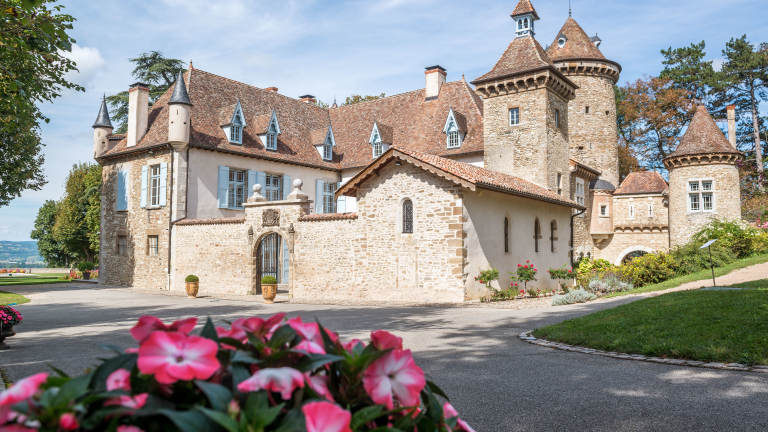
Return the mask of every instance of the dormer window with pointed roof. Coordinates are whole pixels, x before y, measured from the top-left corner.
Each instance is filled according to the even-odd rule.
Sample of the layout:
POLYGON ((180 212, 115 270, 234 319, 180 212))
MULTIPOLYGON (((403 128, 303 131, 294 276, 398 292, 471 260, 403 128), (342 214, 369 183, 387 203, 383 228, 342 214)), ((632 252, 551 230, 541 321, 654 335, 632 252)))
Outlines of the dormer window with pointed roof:
POLYGON ((222 108, 220 112, 220 119, 222 119, 222 127, 228 139, 229 143, 233 144, 242 145, 243 133, 243 128, 247 126, 239 98, 235 105, 222 108))
POLYGON ((445 124, 443 132, 446 134, 446 138, 447 148, 451 149, 454 148, 460 148, 463 141, 466 128, 462 126, 465 122, 463 118, 451 108, 449 110, 448 117, 445 124))
POLYGON ((372 157, 375 159, 382 155, 388 148, 392 141, 392 128, 384 125, 380 125, 375 120, 369 141, 372 146, 372 157))
POLYGON ((280 127, 278 120, 277 115, 275 110, 273 110, 265 133, 261 137, 267 150, 277 150, 277 137, 281 134, 280 127))
POLYGON ((332 135, 329 127, 329 132, 326 138, 325 142, 323 146, 323 159, 327 161, 331 161, 333 158, 332 154, 333 144, 332 135))
POLYGON ((563 48, 564 47, 566 42, 567 42, 567 38, 565 34, 561 33, 560 33, 558 37, 558 46, 559 48, 563 48))
POLYGON ((311 143, 317 150, 319 154, 324 161, 333 161, 333 148, 335 145, 335 140, 332 125, 329 124, 327 128, 315 129, 310 131, 310 137, 311 143))

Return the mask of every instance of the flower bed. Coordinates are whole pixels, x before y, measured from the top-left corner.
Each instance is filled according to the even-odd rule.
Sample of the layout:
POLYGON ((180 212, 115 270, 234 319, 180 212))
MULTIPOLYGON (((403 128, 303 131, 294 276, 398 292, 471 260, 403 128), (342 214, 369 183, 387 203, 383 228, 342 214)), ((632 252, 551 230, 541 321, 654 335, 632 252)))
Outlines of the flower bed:
POLYGON ((106 360, 92 372, 76 378, 41 373, 21 380, 0 396, 0 430, 39 431, 104 430, 126 432, 172 430, 191 431, 297 431, 320 432, 383 431, 473 431, 447 401, 441 405, 437 397, 448 398, 436 385, 426 380, 424 373, 415 363, 410 351, 402 347, 402 339, 382 330, 371 332, 371 343, 354 340, 342 343, 336 333, 325 329, 317 323, 305 323, 298 317, 286 321, 282 312, 267 319, 257 317, 237 319, 229 328, 215 328, 209 318, 200 335, 190 335, 198 319, 191 318, 166 325, 156 317, 143 316, 130 332, 140 346, 106 360))
POLYGON ((22 269, 0 269, 0 274, 13 273, 27 273, 27 271, 22 269))

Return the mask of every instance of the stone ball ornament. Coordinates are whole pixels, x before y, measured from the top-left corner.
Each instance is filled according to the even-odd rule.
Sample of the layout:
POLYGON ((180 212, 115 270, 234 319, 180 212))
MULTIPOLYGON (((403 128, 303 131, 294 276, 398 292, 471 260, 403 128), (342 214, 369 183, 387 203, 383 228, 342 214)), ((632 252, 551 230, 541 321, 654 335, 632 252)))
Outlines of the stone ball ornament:
POLYGON ((260 184, 254 184, 252 188, 254 193, 260 193, 260 192, 262 189, 262 185, 260 184))
POLYGON ((292 184, 295 188, 300 189, 303 185, 303 181, 300 179, 295 179, 292 184))

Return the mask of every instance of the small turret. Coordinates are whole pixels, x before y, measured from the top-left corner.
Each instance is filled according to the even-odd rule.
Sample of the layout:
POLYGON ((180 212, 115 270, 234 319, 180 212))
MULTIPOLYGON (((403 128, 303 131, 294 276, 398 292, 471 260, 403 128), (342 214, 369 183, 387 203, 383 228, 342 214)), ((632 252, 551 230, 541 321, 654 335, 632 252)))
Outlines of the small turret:
POLYGON ((111 135, 114 129, 111 123, 108 110, 106 104, 105 96, 104 95, 102 102, 97 118, 93 126, 94 130, 94 160, 102 156, 108 149, 108 135, 111 135))
POLYGON ((190 110, 192 105, 187 92, 186 86, 182 72, 179 72, 169 104, 169 134, 168 139, 172 146, 179 151, 188 145, 190 134, 190 110))

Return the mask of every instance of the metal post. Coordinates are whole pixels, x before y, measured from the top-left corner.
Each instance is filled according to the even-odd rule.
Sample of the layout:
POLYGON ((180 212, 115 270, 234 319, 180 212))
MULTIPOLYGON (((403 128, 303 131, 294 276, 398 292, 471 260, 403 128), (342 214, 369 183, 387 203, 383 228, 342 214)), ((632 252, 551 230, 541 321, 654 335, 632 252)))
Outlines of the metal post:
POLYGON ((711 244, 708 248, 709 252, 711 268, 713 281, 713 287, 717 286, 716 285, 715 280, 714 269, 712 260, 711 249, 711 244))

